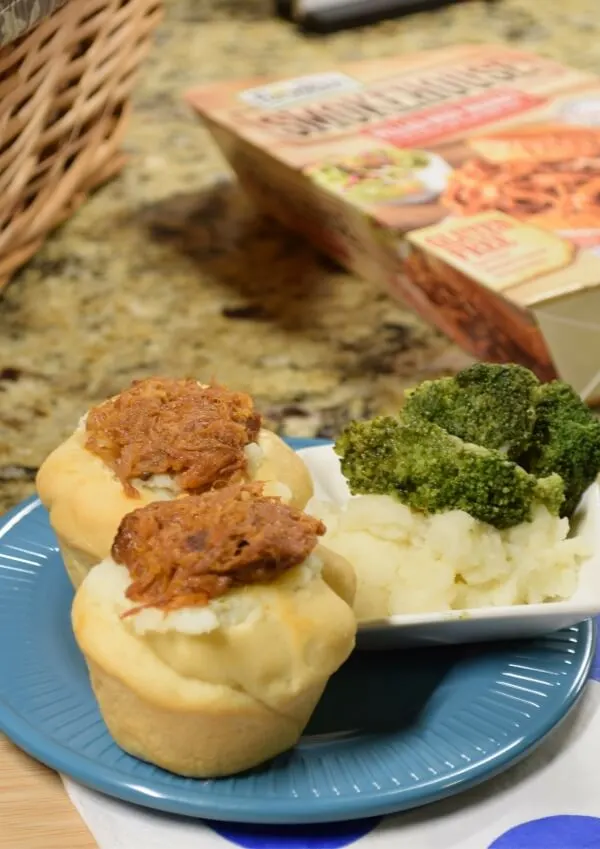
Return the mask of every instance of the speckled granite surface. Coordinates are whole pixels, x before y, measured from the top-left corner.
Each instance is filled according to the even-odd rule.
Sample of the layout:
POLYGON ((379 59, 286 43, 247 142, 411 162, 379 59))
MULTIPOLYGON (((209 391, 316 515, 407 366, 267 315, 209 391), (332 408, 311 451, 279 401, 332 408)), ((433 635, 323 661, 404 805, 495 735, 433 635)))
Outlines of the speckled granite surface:
POLYGON ((268 0, 166 0, 167 15, 137 91, 135 112, 127 140, 130 162, 122 177, 100 192, 60 230, 0 298, 0 512, 33 491, 34 472, 48 451, 68 434, 85 408, 137 377, 155 373, 212 377, 253 393, 272 424, 290 435, 330 435, 348 418, 393 409, 404 387, 415 380, 455 368, 463 359, 455 348, 373 287, 332 267, 297 238, 260 219, 227 182, 227 170, 208 137, 180 99, 183 90, 202 81, 275 72, 293 74, 341 62, 466 41, 505 40, 600 71, 600 23, 597 0, 501 0, 458 4, 444 10, 322 39, 300 37, 291 26, 271 18, 268 0))

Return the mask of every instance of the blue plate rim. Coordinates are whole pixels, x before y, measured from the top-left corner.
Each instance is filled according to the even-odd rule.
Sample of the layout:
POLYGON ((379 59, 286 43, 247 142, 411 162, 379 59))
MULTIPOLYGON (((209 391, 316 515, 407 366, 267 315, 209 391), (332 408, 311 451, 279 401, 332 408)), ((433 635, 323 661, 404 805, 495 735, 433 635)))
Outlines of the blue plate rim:
MULTIPOLYGON (((269 799, 268 814, 255 807, 255 800, 233 797, 231 801, 221 798, 216 800, 208 795, 204 800, 198 789, 177 787, 173 796, 153 794, 149 786, 145 788, 135 785, 131 779, 116 777, 110 768, 98 764, 84 755, 72 752, 39 731, 23 716, 17 713, 0 698, 0 730, 19 747, 37 760, 90 788, 108 796, 145 807, 185 816, 227 822, 288 825, 302 823, 321 823, 381 816, 429 804, 467 790, 494 777, 530 754, 568 715, 584 691, 596 648, 596 623, 588 619, 577 625, 581 638, 581 653, 578 670, 561 702, 556 705, 535 730, 523 735, 495 754, 492 761, 469 766, 450 776, 438 776, 413 788, 402 787, 372 795, 338 800, 336 810, 332 812, 330 799, 311 798, 290 804, 290 800, 269 799)), ((0 517, 0 540, 23 518, 42 504, 36 496, 30 496, 0 517)), ((331 444, 331 440, 288 439, 289 444, 297 450, 306 447, 331 444)))

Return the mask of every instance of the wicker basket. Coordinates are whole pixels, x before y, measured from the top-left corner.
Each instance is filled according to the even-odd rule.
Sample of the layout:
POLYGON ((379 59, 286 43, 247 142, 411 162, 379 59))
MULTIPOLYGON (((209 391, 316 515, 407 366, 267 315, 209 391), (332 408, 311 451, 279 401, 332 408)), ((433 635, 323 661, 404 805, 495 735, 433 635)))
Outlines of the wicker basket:
POLYGON ((135 72, 149 45, 150 37, 161 16, 162 0, 70 0, 17 41, 0 48, 0 289, 9 281, 12 274, 38 250, 49 232, 73 213, 92 189, 117 173, 125 162, 120 147, 129 110, 129 99, 135 72))

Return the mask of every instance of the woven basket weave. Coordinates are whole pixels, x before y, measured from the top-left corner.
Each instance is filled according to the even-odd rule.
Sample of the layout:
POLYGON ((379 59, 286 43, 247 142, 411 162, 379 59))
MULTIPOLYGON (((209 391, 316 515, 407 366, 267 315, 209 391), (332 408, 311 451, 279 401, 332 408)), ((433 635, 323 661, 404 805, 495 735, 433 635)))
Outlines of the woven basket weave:
POLYGON ((0 48, 0 290, 10 279, 12 274, 38 250, 50 230, 69 217, 92 189, 116 174, 125 162, 120 147, 129 110, 129 99, 135 72, 148 48, 151 35, 161 16, 162 0, 70 0, 17 41, 0 48))

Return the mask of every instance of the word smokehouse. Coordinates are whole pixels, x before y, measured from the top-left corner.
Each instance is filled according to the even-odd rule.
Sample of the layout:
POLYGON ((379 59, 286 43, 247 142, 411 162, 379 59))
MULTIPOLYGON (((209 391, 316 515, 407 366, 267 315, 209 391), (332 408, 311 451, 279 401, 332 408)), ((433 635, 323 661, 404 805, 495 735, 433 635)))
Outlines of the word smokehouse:
POLYGON ((417 76, 410 74, 374 82, 361 91, 310 105, 259 115, 256 120, 276 133, 285 137, 308 138, 382 120, 505 85, 550 70, 555 64, 536 57, 529 60, 521 57, 513 62, 505 60, 485 60, 464 65, 445 66, 417 76))

